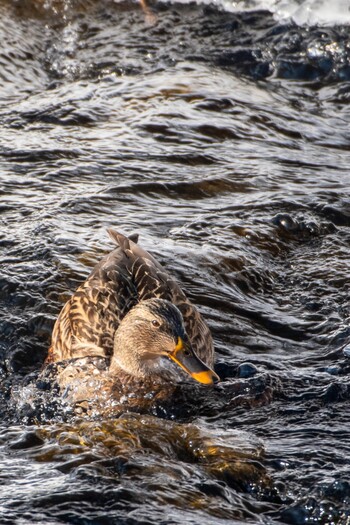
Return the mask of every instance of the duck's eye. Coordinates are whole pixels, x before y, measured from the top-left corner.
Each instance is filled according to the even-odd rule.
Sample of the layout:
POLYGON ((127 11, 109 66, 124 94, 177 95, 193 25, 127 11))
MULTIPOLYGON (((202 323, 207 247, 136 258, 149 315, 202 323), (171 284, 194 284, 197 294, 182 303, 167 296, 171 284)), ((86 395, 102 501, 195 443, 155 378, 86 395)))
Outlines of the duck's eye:
POLYGON ((155 327, 159 328, 160 326, 160 322, 158 320, 154 319, 152 321, 152 325, 155 327))
POLYGON ((185 350, 183 351, 185 352, 183 352, 186 357, 187 355, 187 357, 191 355, 190 351, 187 349, 185 350))

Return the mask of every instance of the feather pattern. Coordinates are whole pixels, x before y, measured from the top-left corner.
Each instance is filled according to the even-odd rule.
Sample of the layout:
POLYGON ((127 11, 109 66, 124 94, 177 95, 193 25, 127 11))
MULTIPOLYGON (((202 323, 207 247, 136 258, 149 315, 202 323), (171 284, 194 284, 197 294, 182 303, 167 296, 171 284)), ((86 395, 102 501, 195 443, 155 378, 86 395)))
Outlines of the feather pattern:
POLYGON ((63 308, 57 320, 53 331, 52 342, 47 361, 52 362, 87 356, 97 356, 108 357, 112 355, 114 336, 120 322, 132 307, 141 301, 153 298, 165 299, 176 305, 182 314, 186 330, 195 353, 209 366, 213 366, 214 355, 212 339, 209 328, 194 305, 190 302, 177 283, 152 256, 137 244, 138 235, 127 237, 111 229, 107 232, 118 247, 100 261, 87 279, 77 290, 63 308))

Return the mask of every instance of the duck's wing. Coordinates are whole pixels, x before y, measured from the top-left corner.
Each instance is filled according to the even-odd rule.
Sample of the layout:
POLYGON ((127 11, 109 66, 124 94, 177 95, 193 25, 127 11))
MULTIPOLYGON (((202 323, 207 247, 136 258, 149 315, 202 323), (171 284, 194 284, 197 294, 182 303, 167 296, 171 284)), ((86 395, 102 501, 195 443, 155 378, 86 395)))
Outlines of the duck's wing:
MULTIPOLYGON (((113 351, 114 334, 121 320, 126 314, 138 301, 137 289, 131 278, 130 261, 121 249, 116 249, 101 260, 84 283, 79 287, 63 308, 54 326, 52 337, 52 342, 46 362, 54 362, 74 358, 88 356, 110 356, 113 351)), ((137 236, 132 237, 137 241, 137 236)))
POLYGON ((112 229, 109 229, 108 232, 110 236, 117 244, 122 252, 128 260, 126 267, 130 274, 130 278, 137 291, 137 299, 139 301, 156 297, 165 299, 170 301, 178 307, 183 316, 186 330, 188 334, 195 352, 205 363, 212 367, 214 358, 213 342, 210 331, 206 323, 197 309, 188 299, 174 278, 170 276, 158 262, 146 251, 141 248, 132 238, 128 238, 112 229))

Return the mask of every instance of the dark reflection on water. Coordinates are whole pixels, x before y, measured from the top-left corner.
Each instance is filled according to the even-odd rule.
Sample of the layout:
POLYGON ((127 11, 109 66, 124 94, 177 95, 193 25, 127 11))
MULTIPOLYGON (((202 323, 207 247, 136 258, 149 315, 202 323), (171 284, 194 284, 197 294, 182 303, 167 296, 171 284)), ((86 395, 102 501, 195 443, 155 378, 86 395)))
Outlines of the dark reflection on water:
POLYGON ((33 2, 0 2, 0 32, 3 45, 0 60, 0 156, 1 270, 0 275, 1 523, 99 524, 122 523, 347 523, 349 512, 349 353, 341 350, 349 341, 349 189, 349 27, 299 27, 291 23, 279 23, 266 11, 232 14, 208 6, 156 4, 148 15, 136 4, 104 2, 33 2), (217 369, 224 382, 209 391, 197 386, 181 385, 177 403, 154 406, 149 414, 125 414, 119 419, 91 416, 79 420, 37 377, 49 344, 53 323, 63 303, 110 246, 104 229, 112 225, 127 233, 139 231, 141 242, 174 274, 209 322, 217 350, 217 369))

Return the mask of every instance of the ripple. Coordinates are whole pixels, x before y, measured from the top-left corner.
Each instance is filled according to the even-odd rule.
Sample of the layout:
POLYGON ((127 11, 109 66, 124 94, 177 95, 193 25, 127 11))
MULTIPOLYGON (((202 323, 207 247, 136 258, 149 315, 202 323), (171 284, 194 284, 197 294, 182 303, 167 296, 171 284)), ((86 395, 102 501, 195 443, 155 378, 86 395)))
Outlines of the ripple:
MULTIPOLYGON (((23 433, 16 427, 3 431, 0 437, 2 444, 7 443, 15 457, 13 461, 22 469, 22 488, 16 491, 16 511, 22 516, 28 496, 36 499, 36 508, 43 513, 54 507, 56 515, 68 517, 74 515, 77 508, 78 496, 88 515, 93 512, 87 504, 88 499, 95 501, 95 512, 105 509, 106 515, 112 517, 117 509, 124 515, 146 498, 154 502, 148 512, 159 505, 169 505, 174 509, 203 514, 204 519, 235 518, 250 513, 244 507, 244 498, 239 496, 234 507, 234 492, 227 487, 232 486, 241 493, 262 491, 270 485, 270 481, 264 469, 256 460, 262 455, 261 447, 239 430, 221 438, 195 426, 161 422, 157 419, 135 416, 123 417, 115 422, 97 423, 77 422, 75 426, 32 428, 23 433), (41 482, 46 485, 46 496, 39 495, 42 489, 39 481, 29 486, 33 477, 26 468, 26 461, 30 458, 35 461, 35 480, 40 480, 39 472, 45 468, 47 474, 41 482), (102 500, 98 490, 84 489, 77 492, 71 488, 95 478, 105 494, 102 500), (221 484, 221 478, 226 479, 227 486, 221 484), (66 484, 69 478, 69 491, 66 484), (65 508, 68 502, 71 509, 65 508)), ((15 471, 11 484, 16 485, 15 471)))

